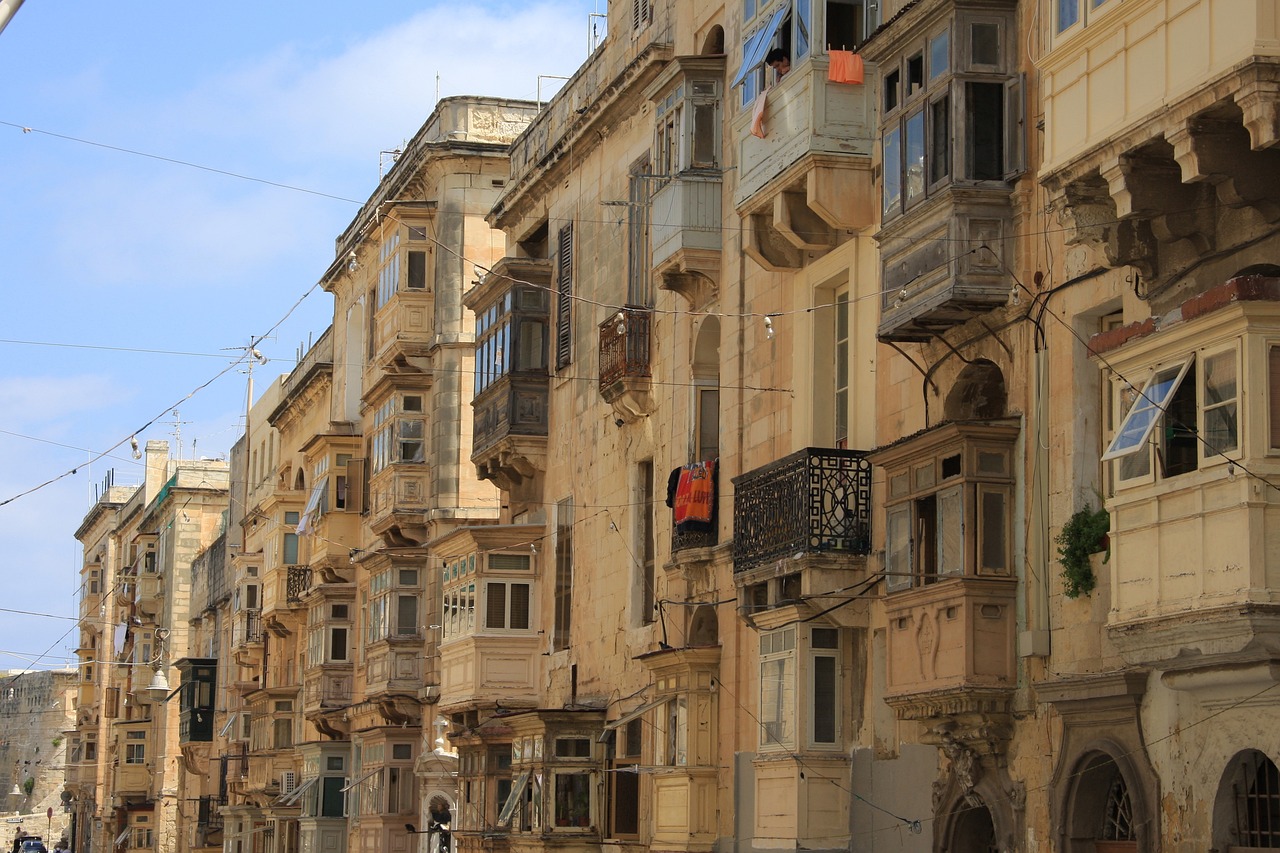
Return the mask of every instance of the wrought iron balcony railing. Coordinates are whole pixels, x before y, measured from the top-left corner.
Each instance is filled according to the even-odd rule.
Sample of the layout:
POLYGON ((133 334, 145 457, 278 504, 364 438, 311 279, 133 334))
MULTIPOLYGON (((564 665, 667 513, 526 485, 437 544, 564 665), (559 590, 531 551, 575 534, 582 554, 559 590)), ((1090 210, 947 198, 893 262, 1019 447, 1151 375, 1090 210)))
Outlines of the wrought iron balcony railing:
POLYGON ((814 553, 869 554, 871 537, 871 467, 863 451, 816 448, 806 448, 734 479, 734 572, 745 571, 783 556, 814 553))
POLYGON ((286 588, 286 598, 289 603, 300 603, 303 595, 311 588, 313 572, 310 566, 292 565, 287 567, 286 588))
POLYGON ((651 310, 636 306, 628 306, 599 325, 599 378, 601 392, 607 396, 611 385, 624 378, 650 378, 650 342, 651 310))
POLYGON ((262 614, 260 610, 246 610, 239 614, 234 624, 233 644, 238 645, 258 643, 262 642, 263 636, 262 614))

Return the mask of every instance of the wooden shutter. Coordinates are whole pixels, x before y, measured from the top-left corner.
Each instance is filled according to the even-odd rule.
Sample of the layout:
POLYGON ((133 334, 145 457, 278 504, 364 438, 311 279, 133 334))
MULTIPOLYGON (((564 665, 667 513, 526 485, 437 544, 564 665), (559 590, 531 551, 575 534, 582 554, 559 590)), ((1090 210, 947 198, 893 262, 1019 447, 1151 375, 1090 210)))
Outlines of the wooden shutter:
POLYGON ((347 492, 346 507, 348 511, 360 513, 365 511, 364 503, 366 491, 366 459, 351 459, 346 463, 347 481, 347 492))
POLYGON ((563 369, 571 362, 572 314, 572 223, 560 229, 558 239, 556 322, 556 370, 563 369))

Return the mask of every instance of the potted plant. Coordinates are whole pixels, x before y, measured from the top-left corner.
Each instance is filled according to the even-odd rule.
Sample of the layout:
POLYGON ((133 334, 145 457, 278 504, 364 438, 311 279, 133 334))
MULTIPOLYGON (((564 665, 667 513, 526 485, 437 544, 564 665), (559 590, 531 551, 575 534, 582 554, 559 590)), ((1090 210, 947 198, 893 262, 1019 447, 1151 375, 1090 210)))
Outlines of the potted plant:
POLYGON ((1073 513, 1055 539, 1058 546, 1059 562, 1063 566, 1064 594, 1073 599, 1090 593, 1097 583, 1090 560, 1091 555, 1108 549, 1109 514, 1105 509, 1086 506, 1073 513))

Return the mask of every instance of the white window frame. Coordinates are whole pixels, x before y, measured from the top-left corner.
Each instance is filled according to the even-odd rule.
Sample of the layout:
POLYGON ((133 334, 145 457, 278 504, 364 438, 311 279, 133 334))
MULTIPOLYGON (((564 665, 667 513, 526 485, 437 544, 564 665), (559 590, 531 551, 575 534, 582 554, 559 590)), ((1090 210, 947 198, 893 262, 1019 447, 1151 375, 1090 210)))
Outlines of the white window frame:
POLYGON ((1191 471, 1166 477, 1162 472, 1155 451, 1164 444, 1156 431, 1161 428, 1169 406, 1194 368, 1195 393, 1196 471, 1240 459, 1244 443, 1244 376, 1241 345, 1237 340, 1225 345, 1197 350, 1177 359, 1170 359, 1157 364, 1150 372, 1142 387, 1126 407, 1123 403, 1124 394, 1132 392, 1127 382, 1118 376, 1113 379, 1114 413, 1121 418, 1109 440, 1101 461, 1115 461, 1111 479, 1116 489, 1120 489, 1174 479, 1191 471), (1235 382, 1235 396, 1209 407, 1215 409, 1231 406, 1235 407, 1235 447, 1219 451, 1211 448, 1206 438, 1205 366, 1210 361, 1226 354, 1232 357, 1235 382), (1134 468, 1132 476, 1124 477, 1124 467, 1144 457, 1137 454, 1145 454, 1146 464, 1144 468, 1134 468), (1126 429, 1129 424, 1149 412, 1155 413, 1150 422, 1126 429), (1156 383, 1176 371, 1176 377, 1166 388, 1158 388, 1156 383), (1127 434, 1130 438, 1122 444, 1120 439, 1127 434))
POLYGON ((797 656, 796 652, 797 632, 795 626, 760 633, 759 686, 759 752, 791 751, 795 747, 797 723, 797 656), (766 709, 766 705, 774 705, 772 711, 766 709))
POLYGON ((1051 10, 1051 29, 1055 40, 1067 38, 1084 30, 1112 8, 1121 4, 1122 0, 1050 0, 1051 10), (1062 25, 1062 14, 1069 8, 1074 15, 1074 20, 1065 26, 1062 25))

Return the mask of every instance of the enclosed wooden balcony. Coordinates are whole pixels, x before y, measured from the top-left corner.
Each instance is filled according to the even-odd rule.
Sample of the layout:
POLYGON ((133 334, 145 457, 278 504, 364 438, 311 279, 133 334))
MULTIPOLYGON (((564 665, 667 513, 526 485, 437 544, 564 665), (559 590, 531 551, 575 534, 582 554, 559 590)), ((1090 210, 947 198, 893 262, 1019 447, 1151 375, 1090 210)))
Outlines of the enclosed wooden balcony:
POLYGON ((309 718, 349 704, 352 699, 353 666, 349 663, 327 663, 306 668, 304 676, 302 706, 303 714, 309 718))
POLYGON ((549 321, 548 296, 552 271, 551 260, 510 257, 501 259, 483 281, 464 296, 464 303, 477 316, 476 379, 472 404, 474 415, 471 458, 481 479, 491 480, 500 487, 511 490, 545 470, 548 427, 548 325, 549 321))
POLYGON ((875 221, 875 194, 872 176, 872 155, 877 138, 872 86, 836 83, 828 81, 829 56, 819 53, 801 61, 766 93, 765 138, 753 136, 751 105, 741 106, 731 124, 739 171, 732 199, 746 226, 745 252, 768 270, 797 269, 845 241, 852 232, 870 227, 875 221))

